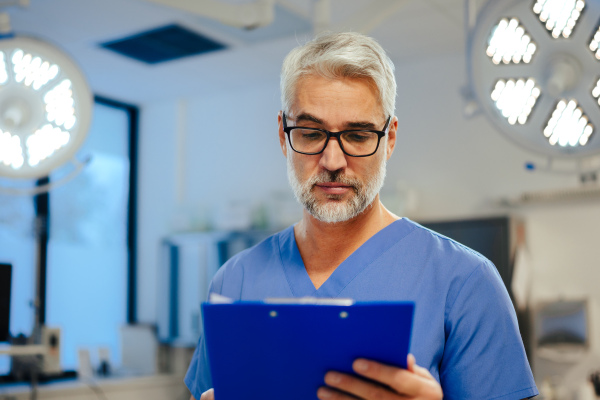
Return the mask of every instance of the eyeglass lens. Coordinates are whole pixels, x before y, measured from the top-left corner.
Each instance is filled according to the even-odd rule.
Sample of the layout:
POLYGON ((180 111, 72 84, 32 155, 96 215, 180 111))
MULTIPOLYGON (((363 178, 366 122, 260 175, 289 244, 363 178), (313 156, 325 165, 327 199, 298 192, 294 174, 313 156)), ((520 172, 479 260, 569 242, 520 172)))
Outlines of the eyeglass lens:
MULTIPOLYGON (((349 131, 345 132, 340 135, 342 146, 346 153, 358 156, 371 154, 376 150, 379 139, 379 135, 373 132, 356 130, 358 131, 349 131)), ((319 153, 324 149, 327 138, 327 134, 321 131, 304 128, 295 128, 290 131, 291 146, 297 151, 304 153, 319 153)))

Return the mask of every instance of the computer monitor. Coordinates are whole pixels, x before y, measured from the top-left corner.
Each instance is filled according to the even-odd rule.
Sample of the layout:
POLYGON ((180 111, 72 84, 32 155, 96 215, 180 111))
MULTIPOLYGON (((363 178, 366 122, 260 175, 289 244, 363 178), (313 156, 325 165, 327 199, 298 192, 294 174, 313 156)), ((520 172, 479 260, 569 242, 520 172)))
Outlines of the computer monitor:
POLYGON ((12 265, 10 264, 0 263, 0 342, 7 342, 10 336, 9 332, 10 310, 11 288, 12 265))
POLYGON ((510 221, 508 217, 497 217, 495 218, 489 218, 462 220, 439 222, 428 222, 422 223, 422 225, 454 240, 480 253, 493 262, 497 269, 512 299, 511 283, 512 279, 512 272, 510 264, 510 221))

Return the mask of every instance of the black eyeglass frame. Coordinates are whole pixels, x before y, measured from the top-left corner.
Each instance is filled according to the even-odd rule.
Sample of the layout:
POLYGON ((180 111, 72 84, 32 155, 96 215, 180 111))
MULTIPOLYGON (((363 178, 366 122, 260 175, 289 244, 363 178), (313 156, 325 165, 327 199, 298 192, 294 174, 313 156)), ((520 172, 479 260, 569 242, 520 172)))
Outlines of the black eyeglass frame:
POLYGON ((336 138, 343 153, 351 157, 366 157, 371 156, 377 152, 381 138, 385 136, 387 133, 388 126, 391 120, 391 116, 389 116, 382 131, 363 129, 343 130, 345 131, 331 132, 323 129, 298 126, 287 126, 285 111, 282 115, 283 130, 287 135, 290 146, 294 151, 300 154, 311 155, 317 155, 322 153, 326 148, 330 139, 332 136, 336 138), (376 148, 372 153, 364 155, 354 155, 347 153, 343 146, 341 139, 341 134, 349 132, 358 132, 356 131, 365 132, 370 132, 378 134, 378 140, 376 148), (322 132, 327 135, 323 148, 318 152, 313 152, 309 153, 296 150, 292 144, 290 135, 291 129, 309 129, 322 132))

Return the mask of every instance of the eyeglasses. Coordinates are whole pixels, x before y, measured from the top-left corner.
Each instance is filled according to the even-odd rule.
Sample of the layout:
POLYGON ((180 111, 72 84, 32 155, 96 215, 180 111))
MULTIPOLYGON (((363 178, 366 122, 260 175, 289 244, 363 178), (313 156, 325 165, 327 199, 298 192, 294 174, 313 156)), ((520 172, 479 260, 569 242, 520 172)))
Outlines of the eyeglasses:
POLYGON ((381 138, 386 135, 391 116, 387 120, 385 125, 382 131, 370 130, 348 130, 336 132, 331 132, 323 129, 295 126, 287 126, 285 112, 282 116, 283 127, 283 131, 287 134, 290 145, 295 152, 308 155, 314 155, 322 153, 325 149, 331 137, 335 137, 338 141, 340 147, 344 154, 354 157, 366 157, 375 154, 378 148, 381 138))

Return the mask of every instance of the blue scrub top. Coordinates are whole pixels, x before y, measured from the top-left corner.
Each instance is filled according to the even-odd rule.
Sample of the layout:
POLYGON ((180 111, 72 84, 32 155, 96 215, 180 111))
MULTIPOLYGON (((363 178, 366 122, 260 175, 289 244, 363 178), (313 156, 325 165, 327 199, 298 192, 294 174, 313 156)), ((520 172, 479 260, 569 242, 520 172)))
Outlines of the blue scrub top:
MULTIPOLYGON (((494 265, 480 254, 450 239, 403 218, 394 222, 377 233, 345 260, 319 289, 315 288, 306 271, 295 240, 293 226, 234 256, 217 272, 211 284, 210 291, 238 300, 260 300, 270 297, 298 297, 351 298, 357 301, 412 301, 416 303, 410 352, 415 355, 418 365, 428 368, 431 373, 441 384, 445 399, 521 399, 534 396, 538 394, 524 350, 513 307, 507 292, 494 265)), ((199 399, 203 391, 212 387, 204 342, 201 338, 185 378, 185 383, 194 397, 199 399)))

